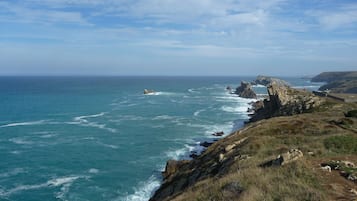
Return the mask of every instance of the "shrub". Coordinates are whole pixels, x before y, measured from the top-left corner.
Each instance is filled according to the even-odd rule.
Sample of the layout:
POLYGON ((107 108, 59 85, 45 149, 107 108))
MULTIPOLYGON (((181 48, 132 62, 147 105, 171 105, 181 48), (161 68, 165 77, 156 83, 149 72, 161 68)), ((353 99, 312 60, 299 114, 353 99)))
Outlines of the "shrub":
POLYGON ((324 140, 324 144, 326 148, 327 149, 333 151, 337 153, 356 154, 357 154, 357 137, 349 135, 345 135, 347 136, 336 136, 330 137, 324 140))

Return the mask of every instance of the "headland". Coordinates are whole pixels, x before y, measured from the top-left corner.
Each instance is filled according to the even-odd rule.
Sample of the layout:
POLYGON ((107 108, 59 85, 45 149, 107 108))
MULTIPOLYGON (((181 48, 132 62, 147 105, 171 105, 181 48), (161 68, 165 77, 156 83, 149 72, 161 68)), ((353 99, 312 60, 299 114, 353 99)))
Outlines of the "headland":
POLYGON ((317 200, 357 200, 357 102, 345 102, 327 97, 317 96, 308 91, 290 88, 285 82, 272 79, 265 79, 269 98, 253 104, 255 112, 245 126, 209 146, 203 153, 190 160, 168 161, 163 176, 163 183, 149 201, 188 200, 317 200))

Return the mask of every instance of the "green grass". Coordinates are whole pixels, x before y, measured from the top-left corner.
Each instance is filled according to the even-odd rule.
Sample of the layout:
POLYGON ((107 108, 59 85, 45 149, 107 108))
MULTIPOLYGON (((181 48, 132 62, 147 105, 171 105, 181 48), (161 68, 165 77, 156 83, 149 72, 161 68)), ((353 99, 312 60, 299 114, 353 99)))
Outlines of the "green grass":
POLYGON ((330 137, 324 140, 324 146, 329 150, 337 153, 352 154, 357 154, 357 137, 355 136, 350 135, 347 135, 343 136, 336 136, 330 137))

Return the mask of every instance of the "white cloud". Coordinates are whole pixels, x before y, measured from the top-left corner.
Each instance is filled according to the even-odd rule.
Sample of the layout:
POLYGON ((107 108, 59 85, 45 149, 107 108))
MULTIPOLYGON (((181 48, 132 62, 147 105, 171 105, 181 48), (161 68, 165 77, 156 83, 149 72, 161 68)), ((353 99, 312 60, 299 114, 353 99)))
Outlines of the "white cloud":
POLYGON ((81 12, 72 12, 62 11, 43 9, 37 9, 29 8, 18 5, 11 4, 3 2, 0 2, 0 9, 6 10, 6 12, 2 14, 0 12, 0 20, 5 21, 28 23, 40 23, 44 24, 63 23, 74 23, 78 25, 90 25, 82 16, 81 12))
POLYGON ((333 8, 333 10, 309 10, 307 13, 308 16, 310 16, 314 17, 323 28, 328 29, 337 29, 341 27, 349 26, 353 25, 357 25, 357 4, 350 4, 348 5, 338 6, 333 8))

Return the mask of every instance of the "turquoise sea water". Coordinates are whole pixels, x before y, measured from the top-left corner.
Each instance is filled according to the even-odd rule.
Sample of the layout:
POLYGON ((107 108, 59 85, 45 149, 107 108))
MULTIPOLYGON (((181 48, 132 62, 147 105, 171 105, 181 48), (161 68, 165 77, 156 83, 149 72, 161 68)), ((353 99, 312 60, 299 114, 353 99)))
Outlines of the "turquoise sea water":
MULTIPOLYGON (((190 151, 200 151, 199 142, 213 140, 212 132, 223 131, 227 134, 243 125, 243 121, 248 120, 247 109, 250 99, 242 99, 228 93, 225 89, 227 85, 236 87, 242 80, 253 80, 255 77, 0 77, 0 200, 29 201, 41 200, 98 201, 148 200, 153 191, 160 185, 161 173, 168 159, 188 158, 190 151), (157 90, 154 95, 142 95, 144 88, 157 90)), ((297 78, 286 78, 292 85, 302 88, 317 89, 319 85, 297 78)), ((266 93, 264 87, 258 86, 253 88, 260 94, 266 93)))

